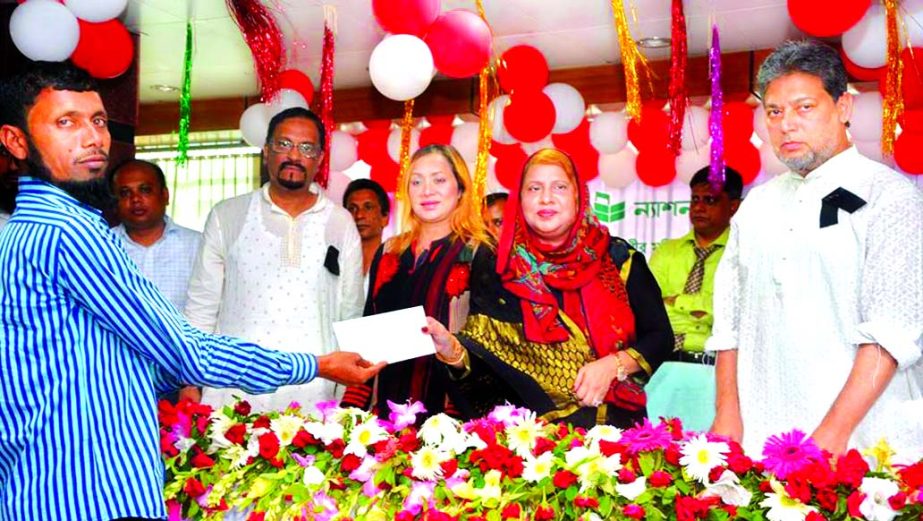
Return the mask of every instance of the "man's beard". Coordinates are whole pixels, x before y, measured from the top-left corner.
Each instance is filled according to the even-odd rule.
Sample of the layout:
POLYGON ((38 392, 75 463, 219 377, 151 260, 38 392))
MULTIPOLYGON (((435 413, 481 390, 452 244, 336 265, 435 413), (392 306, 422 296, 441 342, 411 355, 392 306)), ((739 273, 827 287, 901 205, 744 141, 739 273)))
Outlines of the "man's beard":
POLYGON ((291 190, 299 190, 305 187, 308 183, 308 173, 306 168, 299 164, 290 162, 284 162, 278 167, 277 178, 278 184, 284 188, 291 190), (283 169, 288 167, 292 167, 300 170, 305 174, 304 178, 299 180, 293 179, 283 179, 280 174, 283 169))
MULTIPOLYGON (((69 194, 80 202, 103 211, 107 210, 113 207, 117 201, 111 192, 106 176, 102 175, 93 179, 81 181, 61 181, 53 178, 51 173, 45 164, 39 152, 30 139, 28 138, 29 154, 25 161, 27 166, 26 175, 41 179, 59 188, 69 194)), ((108 158, 108 154, 101 149, 99 152, 108 158)))
POLYGON ((816 150, 810 149, 804 154, 800 156, 787 158, 778 156, 781 162, 787 166, 790 170, 803 176, 806 175, 821 165, 834 156, 832 147, 816 150))

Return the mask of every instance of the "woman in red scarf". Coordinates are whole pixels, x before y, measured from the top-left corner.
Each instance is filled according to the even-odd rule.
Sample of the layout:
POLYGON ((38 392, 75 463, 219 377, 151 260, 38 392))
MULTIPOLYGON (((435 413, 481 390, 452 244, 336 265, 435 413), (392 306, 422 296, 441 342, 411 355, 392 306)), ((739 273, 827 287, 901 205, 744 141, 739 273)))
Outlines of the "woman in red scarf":
POLYGON ((475 417, 506 401, 532 409, 548 420, 562 420, 585 426, 601 423, 628 426, 645 417, 645 399, 642 384, 672 350, 672 332, 659 289, 641 254, 631 249, 625 241, 610 236, 589 208, 587 188, 579 181, 572 160, 560 150, 544 149, 530 157, 506 207, 505 224, 498 251, 480 250, 472 263, 470 313, 464 329, 453 337, 439 324, 430 320, 429 329, 437 345, 437 357, 448 365, 466 397, 465 412, 475 417))

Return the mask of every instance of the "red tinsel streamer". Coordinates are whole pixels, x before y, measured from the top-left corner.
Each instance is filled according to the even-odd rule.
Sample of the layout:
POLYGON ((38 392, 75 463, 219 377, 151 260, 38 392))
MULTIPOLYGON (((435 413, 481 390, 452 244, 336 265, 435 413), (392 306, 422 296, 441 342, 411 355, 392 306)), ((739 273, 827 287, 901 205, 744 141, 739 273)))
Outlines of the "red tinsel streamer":
POLYGON ((278 89, 278 77, 282 70, 286 56, 283 36, 273 16, 260 0, 226 0, 227 7, 234 20, 240 29, 247 44, 253 56, 255 68, 260 86, 261 101, 268 102, 278 89))
POLYGON ((670 148, 674 155, 679 155, 681 148, 683 123, 688 102, 688 91, 685 80, 687 65, 687 28, 683 9, 682 0, 672 0, 671 49, 671 77, 669 87, 669 92, 671 112, 671 117, 669 133, 669 142, 670 148))
POLYGON ((326 188, 329 177, 330 161, 330 150, 332 135, 335 129, 333 115, 333 91, 334 69, 334 34, 329 23, 325 24, 322 57, 322 62, 320 82, 320 116, 324 126, 326 136, 323 159, 315 178, 317 183, 326 188))
POLYGON ((898 0, 885 0, 887 39, 887 67, 883 105, 881 150, 883 155, 889 156, 893 154, 897 123, 904 109, 901 83, 903 62, 900 57, 900 36, 898 24, 898 0))

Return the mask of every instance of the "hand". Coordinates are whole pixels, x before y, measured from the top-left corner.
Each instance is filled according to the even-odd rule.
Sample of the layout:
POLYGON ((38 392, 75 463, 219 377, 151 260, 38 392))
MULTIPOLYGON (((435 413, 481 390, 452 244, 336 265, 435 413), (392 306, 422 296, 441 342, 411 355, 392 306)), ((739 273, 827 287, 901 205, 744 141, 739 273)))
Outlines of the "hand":
POLYGON ((826 450, 836 457, 846 452, 848 448, 849 433, 843 433, 836 431, 821 424, 814 432, 811 436, 820 449, 826 450))
POLYGON ((429 334, 432 338, 437 352, 443 357, 451 360, 457 356, 454 346, 452 335, 440 322, 431 317, 426 317, 427 322, 427 326, 423 328, 423 332, 429 334))
POLYGON ((580 405, 586 407, 597 407, 603 402, 610 387, 617 374, 618 362, 616 358, 619 354, 611 354, 589 363, 579 369, 575 383, 575 394, 580 405))
POLYGON ((713 433, 727 437, 736 442, 741 443, 743 434, 743 425, 739 410, 731 412, 718 412, 709 431, 713 433))
POLYGON ((201 390, 194 386, 186 386, 181 389, 178 394, 178 401, 188 400, 194 403, 200 403, 201 399, 201 390))
POLYGON ((364 359, 356 353, 348 352, 334 352, 329 354, 317 357, 318 367, 318 376, 345 385, 358 385, 363 384, 376 375, 387 363, 381 362, 374 364, 364 359))

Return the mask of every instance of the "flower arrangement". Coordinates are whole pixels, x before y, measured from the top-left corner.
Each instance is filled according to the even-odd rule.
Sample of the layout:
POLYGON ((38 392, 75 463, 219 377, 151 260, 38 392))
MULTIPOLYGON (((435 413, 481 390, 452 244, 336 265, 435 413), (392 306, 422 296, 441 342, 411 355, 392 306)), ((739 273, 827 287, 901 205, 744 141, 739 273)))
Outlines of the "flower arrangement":
POLYGON ((562 424, 547 424, 530 411, 510 406, 498 407, 488 416, 465 424, 442 414, 423 419, 424 409, 420 403, 392 404, 387 422, 360 410, 338 408, 333 402, 319 405, 316 412, 306 413, 295 403, 282 412, 254 415, 245 401, 216 410, 200 404, 160 402, 161 442, 167 473, 165 492, 171 521, 193 519, 319 521, 363 519, 376 521, 521 520, 675 520, 679 521, 739 519, 781 521, 869 519, 875 521, 923 519, 923 461, 903 466, 891 464, 892 452, 883 442, 867 454, 875 469, 854 449, 834 460, 797 430, 768 440, 763 461, 752 461, 737 444, 709 434, 685 432, 677 420, 641 424, 626 430, 604 425, 585 430, 562 424))

